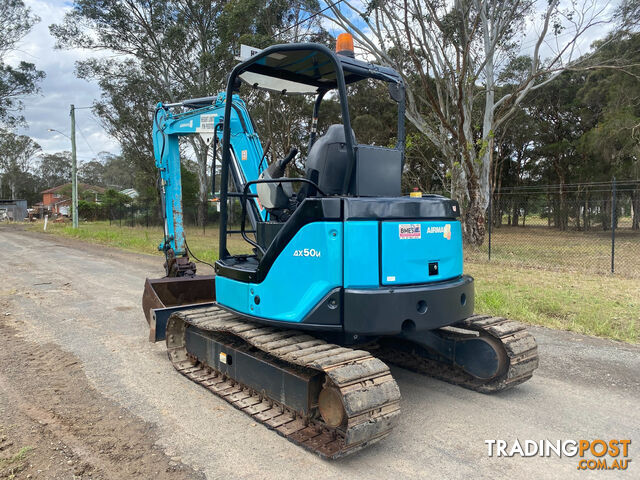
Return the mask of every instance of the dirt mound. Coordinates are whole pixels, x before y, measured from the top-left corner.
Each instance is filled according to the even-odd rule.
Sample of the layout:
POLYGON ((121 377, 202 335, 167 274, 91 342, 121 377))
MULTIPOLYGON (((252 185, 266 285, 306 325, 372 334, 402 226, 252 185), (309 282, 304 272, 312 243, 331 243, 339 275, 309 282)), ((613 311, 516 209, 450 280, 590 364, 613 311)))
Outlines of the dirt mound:
POLYGON ((156 435, 153 427, 97 392, 89 383, 76 357, 51 344, 37 345, 16 335, 16 329, 0 317, 0 364, 2 368, 0 375, 0 478, 35 478, 58 479, 81 478, 102 479, 151 478, 155 480, 204 478, 204 476, 181 463, 179 458, 169 458, 155 444, 156 435))

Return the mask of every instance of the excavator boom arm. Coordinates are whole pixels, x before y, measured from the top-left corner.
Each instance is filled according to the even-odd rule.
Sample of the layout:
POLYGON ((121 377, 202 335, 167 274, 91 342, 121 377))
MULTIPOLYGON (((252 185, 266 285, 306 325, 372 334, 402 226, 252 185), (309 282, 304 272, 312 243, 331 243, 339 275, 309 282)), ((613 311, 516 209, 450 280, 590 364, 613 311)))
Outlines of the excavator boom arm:
MULTIPOLYGON (((155 163, 160 173, 160 182, 165 240, 160 246, 162 250, 172 249, 175 257, 186 256, 182 194, 181 159, 180 152, 179 137, 184 136, 199 137, 201 144, 207 147, 216 145, 222 138, 222 128, 224 120, 225 93, 221 93, 214 97, 195 99, 173 104, 158 104, 154 114, 153 137, 155 163), (176 107, 187 108, 185 112, 175 112, 176 107)), ((235 94, 232 100, 230 124, 231 137, 230 150, 232 162, 231 175, 236 191, 241 192, 247 183, 257 179, 267 166, 263 158, 263 149, 244 102, 235 94)), ((267 220, 268 213, 255 199, 249 211, 249 217, 254 227, 256 222, 267 220)), ((256 186, 249 186, 252 193, 256 193, 256 186)))

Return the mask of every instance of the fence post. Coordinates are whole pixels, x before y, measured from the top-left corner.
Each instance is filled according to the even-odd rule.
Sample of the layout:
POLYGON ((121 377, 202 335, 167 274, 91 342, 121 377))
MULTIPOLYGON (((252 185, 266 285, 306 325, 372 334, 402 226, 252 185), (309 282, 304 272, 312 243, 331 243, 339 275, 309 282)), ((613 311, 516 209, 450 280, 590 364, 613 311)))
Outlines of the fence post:
POLYGON ((612 182, 612 194, 611 228, 612 235, 611 240, 612 241, 611 248, 611 272, 613 275, 614 271, 615 245, 615 239, 616 217, 616 180, 614 175, 612 182))
POLYGON ((489 203, 488 210, 489 208, 488 217, 488 261, 492 260, 491 259, 491 245, 492 223, 492 197, 493 195, 491 189, 491 185, 489 189, 490 190, 489 203))

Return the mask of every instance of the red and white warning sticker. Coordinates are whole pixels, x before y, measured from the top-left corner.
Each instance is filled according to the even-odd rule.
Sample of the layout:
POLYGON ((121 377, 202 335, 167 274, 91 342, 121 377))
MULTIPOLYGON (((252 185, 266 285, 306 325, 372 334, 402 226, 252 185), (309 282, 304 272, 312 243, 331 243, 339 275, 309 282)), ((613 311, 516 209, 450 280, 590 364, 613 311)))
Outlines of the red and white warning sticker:
POLYGON ((399 224, 399 239, 421 239, 421 224, 399 224))

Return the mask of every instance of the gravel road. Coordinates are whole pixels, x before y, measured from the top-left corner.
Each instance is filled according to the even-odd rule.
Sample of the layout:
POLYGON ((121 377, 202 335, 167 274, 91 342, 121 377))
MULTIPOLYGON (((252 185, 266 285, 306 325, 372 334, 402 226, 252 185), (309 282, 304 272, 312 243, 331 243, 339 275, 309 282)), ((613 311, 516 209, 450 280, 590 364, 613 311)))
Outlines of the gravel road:
POLYGON ((607 477, 640 478, 636 442, 640 442, 640 347, 537 327, 531 329, 539 344, 541 365, 532 380, 513 390, 489 396, 466 390, 398 368, 391 368, 402 392, 402 420, 389 438, 358 454, 331 463, 300 449, 175 372, 166 357, 164 345, 147 342, 148 328, 140 307, 144 278, 162 276, 161 257, 132 254, 113 249, 2 227, 0 241, 3 260, 0 287, 0 462, 19 446, 32 446, 17 478, 174 478, 244 479, 299 478, 311 479, 492 478, 562 478, 607 477), (584 472, 577 469, 578 458, 489 458, 485 439, 554 440, 631 438, 630 465, 626 472, 584 472))

